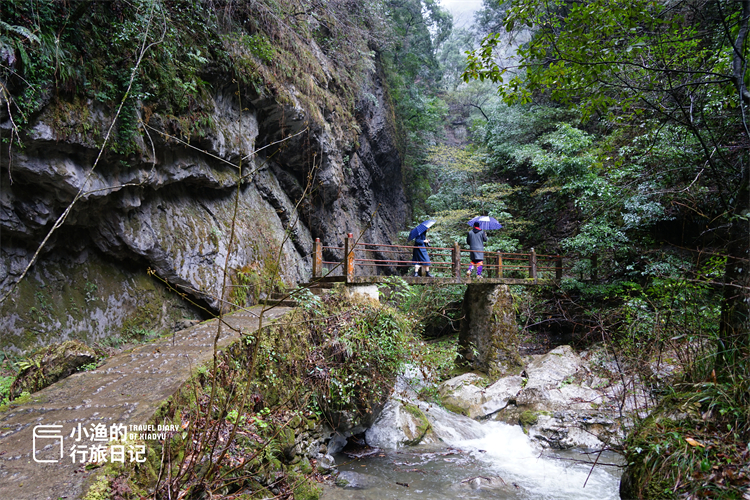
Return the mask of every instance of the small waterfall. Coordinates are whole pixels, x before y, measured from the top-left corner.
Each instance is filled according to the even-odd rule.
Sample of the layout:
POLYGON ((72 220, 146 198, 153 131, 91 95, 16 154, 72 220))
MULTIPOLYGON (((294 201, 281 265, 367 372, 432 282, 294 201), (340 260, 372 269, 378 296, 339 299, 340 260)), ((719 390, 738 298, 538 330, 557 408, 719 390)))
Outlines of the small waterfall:
MULTIPOLYGON (((435 433, 448 446, 470 453, 476 460, 505 481, 514 483, 529 494, 523 498, 546 499, 576 499, 615 500, 619 498, 619 468, 599 467, 590 472, 590 466, 580 463, 593 461, 589 456, 574 452, 556 453, 544 449, 530 440, 521 427, 492 421, 482 423, 447 411, 440 407, 422 403, 435 433)), ((613 458, 610 453, 609 460, 613 458)))
POLYGON ((488 422, 482 425, 484 433, 481 437, 445 442, 452 446, 466 451, 505 481, 517 485, 526 492, 521 498, 546 499, 571 499, 614 500, 619 499, 619 469, 607 470, 612 467, 596 467, 590 474, 590 467, 574 460, 594 461, 585 455, 570 453, 555 456, 538 448, 523 432, 520 426, 513 426, 499 422, 488 422))
MULTIPOLYGON (((401 400, 393 398, 384 412, 390 414, 390 418, 382 418, 367 432, 368 442, 378 440, 382 451, 376 455, 354 460, 344 455, 337 457, 340 473, 347 486, 326 491, 323 498, 327 500, 352 499, 442 499, 619 500, 619 467, 598 466, 593 469, 583 462, 593 462, 595 456, 573 451, 545 450, 526 435, 521 427, 493 421, 479 422, 408 396, 401 400), (419 446, 393 446, 403 440, 405 416, 402 401, 420 408, 432 428, 419 446)), ((599 458, 600 463, 617 461, 617 456, 610 454, 599 458)))

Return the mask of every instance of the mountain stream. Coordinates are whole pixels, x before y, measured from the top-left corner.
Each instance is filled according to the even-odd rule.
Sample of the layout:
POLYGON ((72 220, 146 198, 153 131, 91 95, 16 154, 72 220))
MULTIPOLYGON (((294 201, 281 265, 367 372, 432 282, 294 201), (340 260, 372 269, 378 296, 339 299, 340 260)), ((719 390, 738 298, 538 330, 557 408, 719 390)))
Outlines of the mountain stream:
POLYGON ((377 451, 359 458, 340 453, 335 456, 339 473, 338 487, 328 487, 322 496, 323 500, 446 499, 611 500, 619 499, 620 457, 612 453, 590 453, 544 449, 528 437, 520 427, 493 421, 479 422, 444 410, 434 405, 427 405, 428 419, 437 438, 434 443, 377 451), (599 464, 592 469, 590 463, 595 461, 599 464))

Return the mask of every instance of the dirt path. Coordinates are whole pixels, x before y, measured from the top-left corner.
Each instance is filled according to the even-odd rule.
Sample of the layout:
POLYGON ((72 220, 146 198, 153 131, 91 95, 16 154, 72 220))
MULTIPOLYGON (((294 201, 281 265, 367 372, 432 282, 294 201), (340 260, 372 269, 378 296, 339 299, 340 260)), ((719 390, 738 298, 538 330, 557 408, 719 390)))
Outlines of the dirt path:
MULTIPOLYGON (((218 328, 215 319, 112 357, 96 370, 76 374, 32 395, 32 402, 16 406, 0 414, 0 500, 41 500, 76 499, 82 497, 92 472, 86 471, 83 463, 95 447, 107 449, 113 460, 127 462, 139 460, 141 450, 131 445, 119 447, 109 445, 110 433, 125 430, 139 434, 150 431, 135 426, 145 426, 163 401, 175 393, 188 378, 195 367, 212 359, 214 337, 218 328)), ((223 347, 239 338, 239 331, 248 332, 257 329, 259 308, 233 314, 225 319, 235 330, 223 326, 219 345, 223 347)), ((291 308, 277 307, 266 313, 265 318, 274 319, 286 313, 291 308)))

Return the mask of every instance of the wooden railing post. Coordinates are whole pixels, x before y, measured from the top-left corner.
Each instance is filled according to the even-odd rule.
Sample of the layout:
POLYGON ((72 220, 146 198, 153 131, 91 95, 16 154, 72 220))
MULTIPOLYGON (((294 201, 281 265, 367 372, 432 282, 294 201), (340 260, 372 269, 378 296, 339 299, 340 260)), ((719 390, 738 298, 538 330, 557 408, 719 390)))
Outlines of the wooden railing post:
POLYGON ((312 270, 312 274, 313 278, 322 277, 322 245, 319 238, 316 238, 313 247, 312 270))
POLYGON ((498 278, 503 278, 503 268, 502 253, 498 252, 498 278))
POLYGON ((353 281, 354 273, 354 242, 352 233, 348 233, 345 239, 344 250, 344 264, 345 282, 349 283, 349 282, 353 281))
POLYGON ((535 280, 536 282, 537 278, 537 259, 534 247, 531 250, 529 261, 529 277, 535 280))
POLYGON ((591 278, 594 282, 598 281, 598 255, 596 254, 592 254, 590 259, 591 271, 591 278))
POLYGON ((563 267, 563 263, 562 256, 557 254, 556 259, 556 280, 559 281, 562 279, 563 267))
POLYGON ((460 278, 461 268, 461 264, 460 249, 458 241, 454 243, 452 250, 452 267, 453 277, 460 278))

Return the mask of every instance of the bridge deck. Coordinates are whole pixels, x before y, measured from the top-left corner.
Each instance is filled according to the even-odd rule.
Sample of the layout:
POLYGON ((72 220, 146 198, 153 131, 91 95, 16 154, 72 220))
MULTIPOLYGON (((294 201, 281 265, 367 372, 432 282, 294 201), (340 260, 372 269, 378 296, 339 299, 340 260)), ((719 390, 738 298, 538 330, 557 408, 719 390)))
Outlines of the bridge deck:
MULTIPOLYGON (((456 285, 463 284, 495 284, 518 285, 552 285, 557 282, 551 279, 491 278, 441 277, 425 277, 401 276, 400 278, 410 285, 447 285, 452 284, 456 285)), ((360 284, 379 284, 388 282, 396 276, 390 276, 381 275, 377 276, 356 276, 352 277, 347 281, 346 277, 342 276, 333 276, 314 278, 309 281, 312 283, 337 283, 360 284)))

